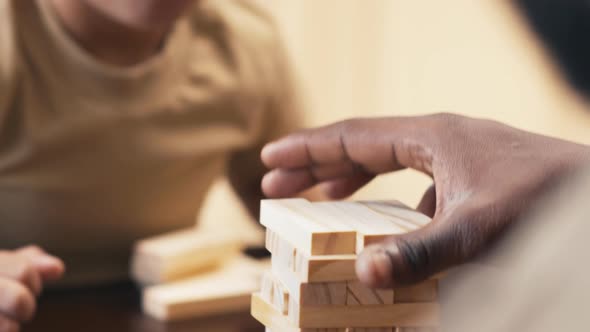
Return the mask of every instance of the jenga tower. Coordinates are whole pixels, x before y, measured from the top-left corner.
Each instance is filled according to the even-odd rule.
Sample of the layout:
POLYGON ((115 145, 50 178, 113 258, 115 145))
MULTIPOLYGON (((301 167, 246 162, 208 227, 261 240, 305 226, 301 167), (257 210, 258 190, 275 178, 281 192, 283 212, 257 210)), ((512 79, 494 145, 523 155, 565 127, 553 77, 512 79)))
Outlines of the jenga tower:
POLYGON ((252 315, 264 325, 267 332, 391 332, 436 331, 439 324, 438 285, 437 280, 432 279, 411 287, 389 290, 377 290, 366 287, 357 280, 354 267, 357 254, 367 245, 383 239, 391 235, 405 233, 421 227, 430 222, 429 218, 396 202, 331 202, 311 203, 303 199, 265 200, 261 205, 261 223, 267 228, 266 246, 272 255, 272 268, 264 274, 260 292, 252 294, 252 315))

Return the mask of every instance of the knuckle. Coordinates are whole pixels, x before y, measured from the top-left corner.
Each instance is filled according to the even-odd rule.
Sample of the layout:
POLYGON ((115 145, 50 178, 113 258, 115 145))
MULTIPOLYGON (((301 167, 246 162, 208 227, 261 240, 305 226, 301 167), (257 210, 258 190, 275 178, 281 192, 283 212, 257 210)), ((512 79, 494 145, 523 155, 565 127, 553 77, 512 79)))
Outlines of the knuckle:
POLYGON ((337 124, 338 131, 343 134, 349 134, 359 127, 360 123, 363 119, 355 118, 351 118, 353 119, 348 119, 341 121, 337 124))
POLYGON ((432 252, 430 244, 422 239, 414 238, 399 238, 396 244, 402 259, 406 267, 405 275, 395 276, 403 282, 413 279, 421 279, 426 277, 432 270, 432 252))
POLYGON ((14 273, 14 279, 19 282, 23 284, 27 284, 33 278, 33 274, 37 272, 35 270, 31 263, 24 259, 19 262, 15 268, 14 273))
POLYGON ((454 128, 459 128, 464 118, 463 116, 451 113, 443 112, 441 113, 436 113, 431 115, 431 119, 433 119, 436 125, 437 125, 442 129, 446 129, 446 130, 454 128))

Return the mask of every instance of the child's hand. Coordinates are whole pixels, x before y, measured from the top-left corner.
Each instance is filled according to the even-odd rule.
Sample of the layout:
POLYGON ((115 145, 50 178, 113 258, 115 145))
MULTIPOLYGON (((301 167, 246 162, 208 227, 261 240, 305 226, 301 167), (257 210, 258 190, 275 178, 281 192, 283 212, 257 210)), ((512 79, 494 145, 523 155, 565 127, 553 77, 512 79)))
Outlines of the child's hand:
POLYGON ((64 271, 64 263, 59 259, 46 253, 41 249, 35 246, 29 246, 13 251, 0 251, 0 332, 10 332, 19 331, 19 327, 20 323, 30 320, 34 315, 36 307, 36 298, 40 293, 45 282, 55 280, 61 277, 64 271))

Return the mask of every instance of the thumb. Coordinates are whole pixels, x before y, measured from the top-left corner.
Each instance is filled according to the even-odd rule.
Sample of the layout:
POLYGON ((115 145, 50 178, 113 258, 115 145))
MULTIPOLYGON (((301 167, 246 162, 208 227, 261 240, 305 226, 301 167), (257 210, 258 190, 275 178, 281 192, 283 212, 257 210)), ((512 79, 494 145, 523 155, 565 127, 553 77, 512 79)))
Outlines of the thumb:
POLYGON ((391 236, 382 242, 368 246, 359 254, 356 264, 356 273, 361 282, 373 288, 391 288, 415 283, 424 280, 441 271, 454 265, 462 263, 476 254, 483 246, 485 234, 473 233, 478 229, 471 229, 474 222, 469 222, 471 213, 457 210, 448 217, 440 218, 435 217, 431 223, 421 229, 405 234, 391 236))
POLYGON ((50 281, 54 281, 62 277, 65 271, 65 266, 62 260, 45 252, 45 251, 40 248, 36 246, 29 246, 18 250, 18 253, 26 257, 33 265, 37 270, 41 276, 42 280, 45 282, 50 281))

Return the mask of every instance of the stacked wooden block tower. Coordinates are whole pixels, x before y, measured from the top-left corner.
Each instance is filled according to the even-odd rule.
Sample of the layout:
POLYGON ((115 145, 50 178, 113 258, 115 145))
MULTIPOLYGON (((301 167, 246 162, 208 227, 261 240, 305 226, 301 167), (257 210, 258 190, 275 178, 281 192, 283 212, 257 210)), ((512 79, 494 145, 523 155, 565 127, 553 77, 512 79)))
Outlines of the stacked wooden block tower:
POLYGON ((411 287, 385 290, 374 290, 363 285, 356 279, 355 268, 356 255, 367 245, 384 239, 388 236, 412 231, 430 222, 429 218, 396 202, 327 202, 311 203, 303 199, 263 200, 261 207, 261 223, 267 228, 266 247, 272 254, 271 269, 264 274, 260 292, 253 294, 251 311, 253 316, 266 326, 266 332, 362 332, 436 331, 439 323, 438 287, 437 280, 432 279, 411 287))

